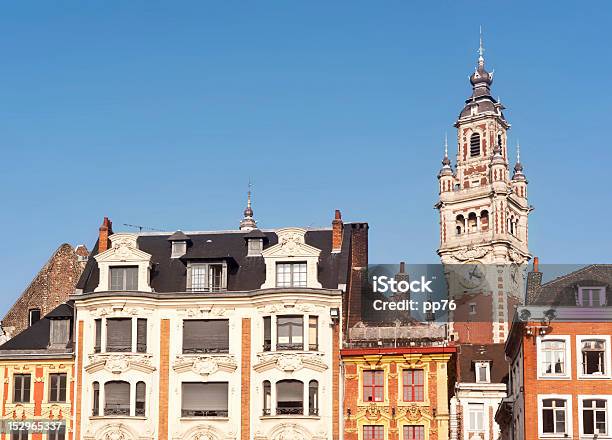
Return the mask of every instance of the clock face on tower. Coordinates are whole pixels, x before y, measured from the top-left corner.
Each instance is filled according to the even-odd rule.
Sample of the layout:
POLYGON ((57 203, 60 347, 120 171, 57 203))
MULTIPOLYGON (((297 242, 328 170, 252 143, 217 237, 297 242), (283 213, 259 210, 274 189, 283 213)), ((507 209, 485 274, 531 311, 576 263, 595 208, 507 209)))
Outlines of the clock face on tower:
POLYGON ((473 260, 475 261, 469 261, 463 264, 458 270, 457 274, 459 279, 459 283, 466 289, 472 289, 476 288, 480 286, 484 283, 485 279, 485 273, 484 266, 481 262, 473 260))
POLYGON ((510 284, 513 289, 517 289, 519 286, 519 278, 521 275, 519 271, 519 268, 517 264, 514 263, 510 265, 510 272, 509 270, 510 278, 510 284))

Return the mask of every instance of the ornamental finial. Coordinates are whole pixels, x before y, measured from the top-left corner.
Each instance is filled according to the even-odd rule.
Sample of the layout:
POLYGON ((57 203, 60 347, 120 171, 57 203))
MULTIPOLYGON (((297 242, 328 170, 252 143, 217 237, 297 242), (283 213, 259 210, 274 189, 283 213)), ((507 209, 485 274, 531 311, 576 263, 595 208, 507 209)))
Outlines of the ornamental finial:
POLYGON ((478 49, 479 56, 478 60, 479 66, 484 66, 484 52, 485 50, 483 44, 483 39, 482 24, 480 27, 480 42, 479 51, 478 49))

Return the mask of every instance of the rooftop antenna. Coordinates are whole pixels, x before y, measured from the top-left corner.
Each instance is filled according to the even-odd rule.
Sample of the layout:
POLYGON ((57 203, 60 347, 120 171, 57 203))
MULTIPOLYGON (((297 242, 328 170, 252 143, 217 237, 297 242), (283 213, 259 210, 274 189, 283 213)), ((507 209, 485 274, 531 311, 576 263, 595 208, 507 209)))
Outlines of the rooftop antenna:
POLYGON ((138 225, 123 223, 123 227, 124 226, 137 229, 141 232, 144 230, 150 231, 163 232, 162 230, 151 227, 140 225, 138 225))

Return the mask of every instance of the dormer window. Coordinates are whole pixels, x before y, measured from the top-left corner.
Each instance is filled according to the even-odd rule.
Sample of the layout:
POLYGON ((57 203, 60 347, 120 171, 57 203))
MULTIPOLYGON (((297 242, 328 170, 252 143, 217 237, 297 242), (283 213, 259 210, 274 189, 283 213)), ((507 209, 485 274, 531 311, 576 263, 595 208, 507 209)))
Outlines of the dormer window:
POLYGON ((475 379, 476 383, 491 383, 490 372, 490 362, 486 361, 475 362, 475 379))
POLYGON ((292 262, 290 263, 277 263, 276 268, 276 287, 307 287, 307 262, 292 262))
POLYGON ((577 297, 577 305, 583 307, 604 307, 606 304, 606 291, 605 287, 579 287, 577 297))
POLYGON ((110 267, 109 271, 110 277, 110 290, 115 291, 134 291, 138 290, 138 266, 121 266, 119 267, 110 267))
POLYGON ((225 262, 220 263, 190 263, 188 267, 188 271, 187 290, 193 292, 215 292, 225 290, 227 289, 227 266, 225 262))
POLYGON ((187 245, 186 241, 174 241, 176 242, 172 242, 171 257, 172 258, 179 258, 184 255, 185 255, 187 249, 187 245))
POLYGON ((247 256, 261 256, 261 252, 263 249, 263 239, 259 239, 257 238, 255 239, 248 239, 247 241, 247 245, 248 249, 247 256))
POLYGON ((70 319, 51 319, 50 322, 50 349, 61 349, 66 348, 69 341, 70 333, 70 319))

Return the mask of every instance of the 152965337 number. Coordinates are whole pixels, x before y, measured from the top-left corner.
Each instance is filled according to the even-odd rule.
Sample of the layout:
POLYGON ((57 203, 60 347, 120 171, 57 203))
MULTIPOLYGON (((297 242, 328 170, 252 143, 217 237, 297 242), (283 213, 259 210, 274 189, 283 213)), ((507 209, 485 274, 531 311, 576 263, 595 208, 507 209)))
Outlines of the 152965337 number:
POLYGON ((50 433, 62 430, 65 431, 66 425, 65 421, 61 420, 9 420, 3 419, 0 424, 0 433, 9 433, 19 431, 26 431, 32 433, 50 433))

